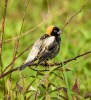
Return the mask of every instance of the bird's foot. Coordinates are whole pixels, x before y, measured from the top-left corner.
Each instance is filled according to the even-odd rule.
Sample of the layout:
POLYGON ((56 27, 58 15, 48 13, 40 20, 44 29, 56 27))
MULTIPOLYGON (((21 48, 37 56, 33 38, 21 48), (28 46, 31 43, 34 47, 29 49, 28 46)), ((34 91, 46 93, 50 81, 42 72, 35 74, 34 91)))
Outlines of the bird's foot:
POLYGON ((51 66, 50 65, 50 63, 46 62, 45 62, 44 67, 45 65, 45 71, 48 66, 50 71, 51 66))

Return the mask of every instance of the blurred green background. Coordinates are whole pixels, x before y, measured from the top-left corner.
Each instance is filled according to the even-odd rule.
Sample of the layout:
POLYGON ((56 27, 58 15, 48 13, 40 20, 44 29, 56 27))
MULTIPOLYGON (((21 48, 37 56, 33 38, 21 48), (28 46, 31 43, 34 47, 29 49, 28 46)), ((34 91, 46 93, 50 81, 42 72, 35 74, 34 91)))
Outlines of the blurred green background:
MULTIPOLYGON (((70 23, 67 25, 63 31, 63 33, 61 36, 61 45, 59 54, 53 59, 54 60, 48 61, 53 63, 55 61, 60 62, 58 61, 63 61, 68 58, 73 58, 79 54, 81 54, 91 50, 91 2, 89 2, 83 9, 81 13, 80 13, 72 19, 70 23)), ((45 33, 48 26, 52 25, 57 26, 61 29, 72 16, 79 11, 82 6, 86 3, 86 0, 49 0, 50 13, 49 13, 47 18, 45 22, 39 27, 35 29, 35 30, 20 38, 18 52, 17 56, 18 55, 22 52, 39 38, 45 33)), ((7 39, 15 37, 19 35, 21 27, 24 11, 25 7, 27 3, 27 0, 8 0, 6 16, 5 23, 3 40, 7 40, 7 39)), ((75 78, 78 78, 80 85, 81 93, 82 95, 91 89, 91 54, 89 54, 86 59, 81 60, 84 57, 81 57, 75 61, 73 61, 67 64, 67 66, 74 63, 78 61, 80 62, 68 67, 71 71, 67 72, 68 80, 70 88, 71 90, 75 78)), ((48 5, 46 0, 30 0, 26 13, 25 17, 24 26, 23 24, 22 34, 23 34, 27 31, 35 27, 45 18, 46 18, 48 10, 48 5)), ((4 43, 3 42, 2 55, 2 60, 4 68, 12 62, 13 57, 15 40, 11 40, 11 41, 4 43)), ((21 56, 15 61, 13 68, 19 67, 22 63, 23 64, 26 59, 31 48, 28 50, 21 56)), ((5 0, 0 1, 0 35, 1 35, 3 16, 4 10, 5 0)), ((21 76, 21 72, 17 71, 12 73, 12 87, 16 86, 16 82, 21 76)), ((36 75, 36 72, 33 71, 27 67, 26 69, 22 71, 23 75, 29 76, 30 75, 36 75)), ((61 87, 61 86, 65 86, 65 82, 64 82, 58 78, 55 82, 56 86, 61 87)), ((38 85, 40 80, 37 80, 33 86, 36 90, 37 85, 38 85)), ((28 84, 33 80, 30 78, 26 80, 26 84, 28 84)), ((36 68, 39 69, 45 69, 41 66, 40 66, 36 68)), ((55 71, 55 73, 56 73, 60 75, 63 73, 55 71)), ((55 76, 51 74, 49 79, 51 79, 55 76)), ((9 79, 9 75, 4 78, 6 82, 8 77, 9 79)), ((0 88, 0 97, 2 93, 2 91, 1 86, 0 88)), ((2 80, 0 80, 0 84, 3 84, 2 80)))

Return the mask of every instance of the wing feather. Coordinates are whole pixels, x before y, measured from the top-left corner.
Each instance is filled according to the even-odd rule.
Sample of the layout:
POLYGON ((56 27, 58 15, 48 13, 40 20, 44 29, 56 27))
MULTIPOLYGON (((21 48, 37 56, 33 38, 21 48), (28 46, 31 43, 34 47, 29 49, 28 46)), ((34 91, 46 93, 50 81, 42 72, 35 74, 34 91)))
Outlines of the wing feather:
POLYGON ((30 52, 25 62, 26 63, 30 62, 36 58, 40 51, 40 49, 44 43, 44 40, 48 37, 50 36, 45 34, 43 36, 35 42, 31 50, 30 51, 30 52))
POLYGON ((35 42, 31 50, 30 51, 30 52, 25 62, 21 67, 20 65, 20 70, 24 69, 25 67, 26 69, 26 65, 27 66, 36 60, 39 59, 38 65, 42 62, 49 58, 50 55, 51 57, 51 55, 56 49, 57 42, 55 42, 55 36, 51 36, 44 34, 46 35, 43 35, 40 39, 35 42))
POLYGON ((26 68, 26 66, 27 66, 36 60, 38 59, 36 58, 39 52, 40 52, 40 48, 43 44, 44 39, 50 36, 45 34, 42 36, 42 37, 35 42, 31 50, 30 51, 30 52, 24 64, 19 67, 19 70, 22 70, 26 68))
POLYGON ((43 51, 42 50, 38 56, 39 62, 38 60, 38 65, 37 66, 44 61, 49 60, 47 59, 51 59, 56 56, 58 52, 60 47, 56 41, 55 41, 48 47, 46 47, 43 51))

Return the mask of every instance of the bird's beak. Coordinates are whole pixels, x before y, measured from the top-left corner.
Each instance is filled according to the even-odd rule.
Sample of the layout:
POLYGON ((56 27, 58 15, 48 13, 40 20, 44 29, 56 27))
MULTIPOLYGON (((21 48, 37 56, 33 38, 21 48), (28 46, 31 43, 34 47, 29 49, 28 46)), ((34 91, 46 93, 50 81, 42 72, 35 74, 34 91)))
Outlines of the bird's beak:
POLYGON ((59 34, 63 33, 64 32, 60 31, 58 32, 56 33, 59 34))

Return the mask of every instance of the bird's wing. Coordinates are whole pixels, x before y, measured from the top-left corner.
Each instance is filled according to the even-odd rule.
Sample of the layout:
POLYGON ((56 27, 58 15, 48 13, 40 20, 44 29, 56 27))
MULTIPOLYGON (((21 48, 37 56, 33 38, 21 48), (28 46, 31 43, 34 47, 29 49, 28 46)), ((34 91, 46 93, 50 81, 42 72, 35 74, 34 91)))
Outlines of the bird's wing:
POLYGON ((52 44, 51 44, 47 47, 44 46, 44 48, 42 44, 42 47, 40 48, 42 48, 37 57, 39 59, 38 64, 37 66, 43 62, 44 61, 48 60, 49 57, 52 58, 51 56, 53 56, 54 52, 56 52, 59 48, 58 47, 58 43, 54 40, 52 44))
POLYGON ((41 38, 36 41, 33 46, 29 53, 29 54, 24 64, 28 63, 29 62, 33 61, 37 58, 36 57, 40 51, 40 48, 43 44, 44 39, 50 36, 45 34, 41 37, 41 38))
POLYGON ((39 59, 39 64, 44 61, 49 57, 49 54, 50 56, 52 52, 56 49, 55 46, 56 46, 55 41, 54 43, 55 37, 54 36, 50 36, 46 34, 44 34, 40 39, 35 42, 31 50, 30 51, 30 52, 24 64, 22 66, 21 65, 19 69, 21 70, 25 68, 27 68, 25 67, 32 63, 36 60, 39 59))
POLYGON ((45 33, 42 37, 35 42, 31 50, 30 51, 30 52, 24 64, 19 67, 19 70, 22 70, 26 68, 26 66, 27 66, 32 63, 36 60, 38 59, 36 58, 39 52, 40 52, 40 47, 43 45, 44 41, 43 43, 44 39, 45 39, 50 36, 46 34, 45 33))

